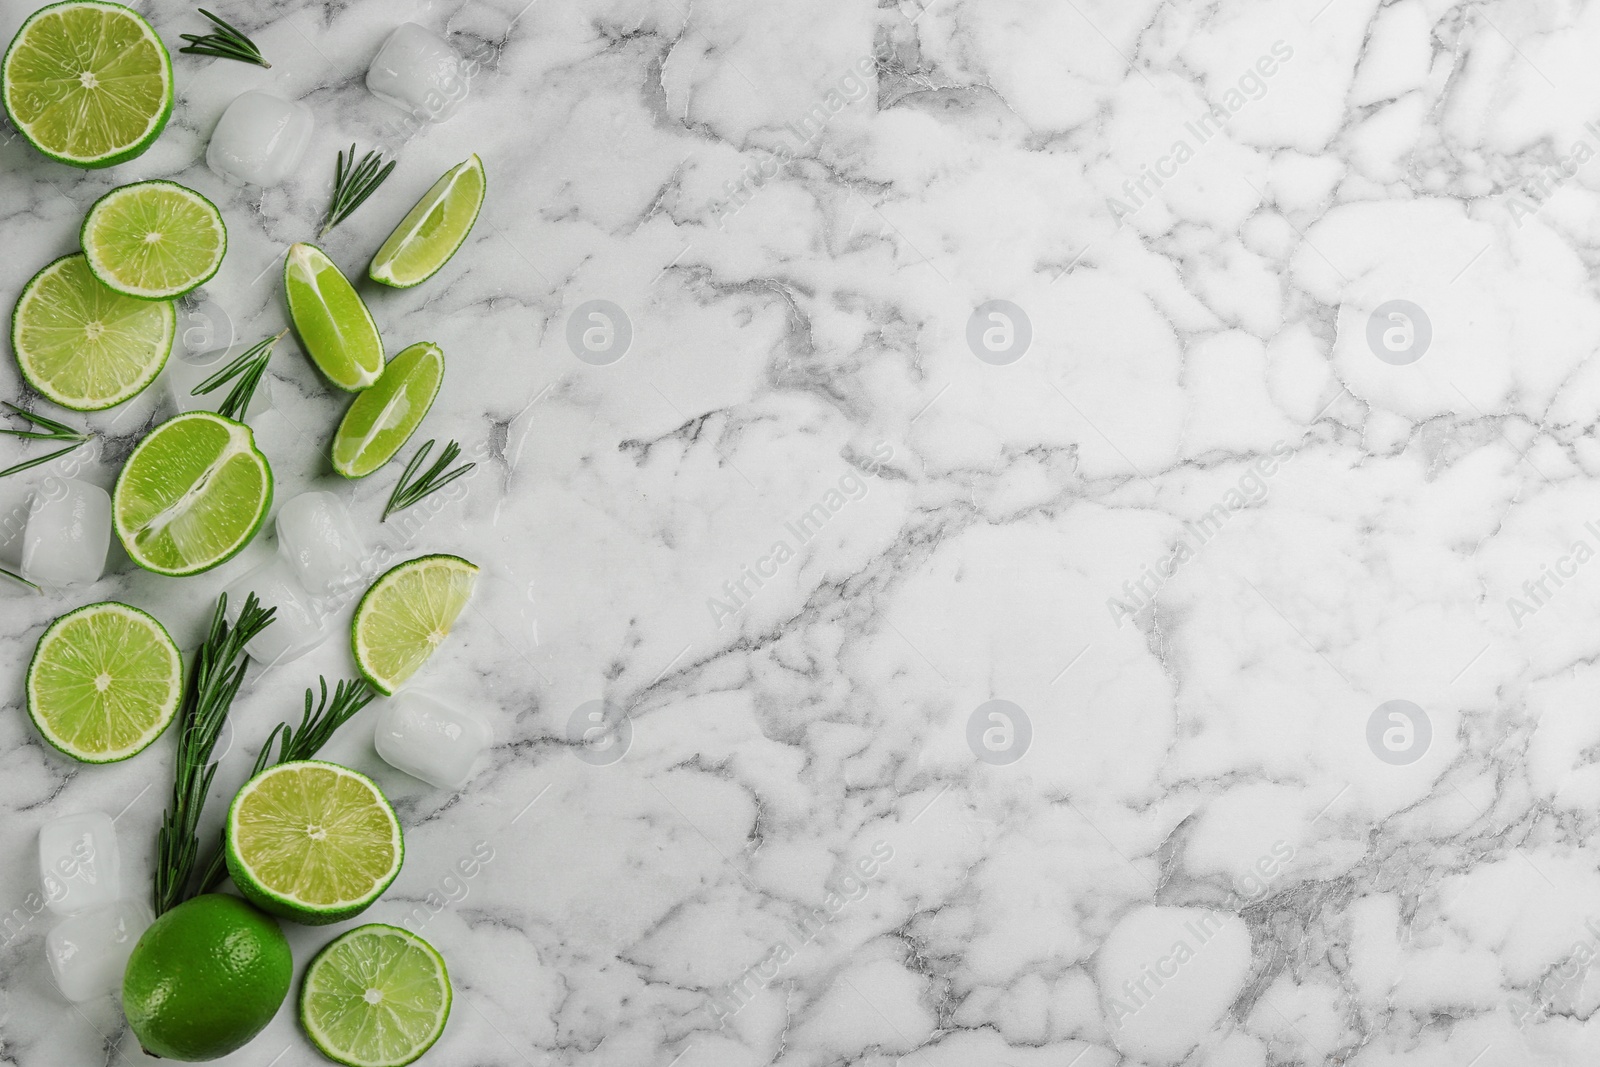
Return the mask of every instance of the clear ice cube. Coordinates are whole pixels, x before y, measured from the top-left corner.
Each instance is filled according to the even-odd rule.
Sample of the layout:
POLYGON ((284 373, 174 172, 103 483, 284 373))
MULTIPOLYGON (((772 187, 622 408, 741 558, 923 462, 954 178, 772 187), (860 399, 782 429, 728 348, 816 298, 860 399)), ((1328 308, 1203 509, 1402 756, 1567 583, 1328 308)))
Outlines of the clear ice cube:
POLYGON ((492 743, 492 731, 488 723, 474 713, 448 705, 435 698, 419 692, 403 692, 382 702, 375 724, 374 743, 379 755, 395 768, 440 788, 456 788, 468 781, 475 761, 492 743))
POLYGON ((311 138, 314 122, 310 108, 297 101, 288 101, 260 91, 248 91, 236 97, 224 113, 211 136, 206 155, 207 167, 229 183, 271 186, 280 183, 295 171, 311 138))
POLYGON ((275 520, 279 550, 305 588, 315 596, 326 597, 362 578, 366 549, 345 504, 336 494, 324 490, 299 494, 282 505, 275 520))
MULTIPOLYGON (((250 347, 252 343, 242 342, 231 346, 192 355, 173 353, 162 373, 162 380, 173 409, 179 413, 196 410, 215 410, 219 408, 238 379, 227 382, 208 393, 196 397, 192 391, 250 347)), ((269 376, 263 376, 253 394, 246 412, 247 419, 260 415, 272 407, 269 376)))
POLYGON ((94 484, 73 479, 51 479, 35 496, 28 516, 21 562, 23 577, 40 585, 54 587, 78 583, 93 583, 101 577, 106 563, 111 533, 111 500, 105 490, 94 484))
POLYGON ((69 1001, 82 1002, 119 992, 128 959, 137 941, 155 918, 146 904, 131 900, 120 900, 63 920, 46 934, 45 947, 47 961, 56 985, 69 1001))
POLYGON ((327 638, 329 629, 325 606, 304 588, 286 560, 280 556, 237 579, 226 588, 228 619, 235 622, 249 594, 254 592, 263 606, 277 609, 273 621, 245 646, 248 654, 259 663, 267 665, 292 661, 312 650, 327 638))
POLYGON ((455 50, 441 37, 416 23, 403 23, 392 32, 372 62, 367 75, 367 86, 373 94, 425 122, 442 122, 453 114, 468 92, 467 70, 455 50))
POLYGON ((120 856, 112 817, 97 811, 63 817, 45 824, 39 831, 39 868, 47 906, 57 914, 72 915, 111 903, 120 897, 120 856))

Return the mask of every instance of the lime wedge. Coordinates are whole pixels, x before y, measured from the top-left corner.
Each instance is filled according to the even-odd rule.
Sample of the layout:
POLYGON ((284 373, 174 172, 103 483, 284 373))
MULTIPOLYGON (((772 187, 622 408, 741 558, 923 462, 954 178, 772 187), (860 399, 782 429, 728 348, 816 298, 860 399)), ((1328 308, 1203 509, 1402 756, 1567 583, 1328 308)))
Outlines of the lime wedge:
POLYGON ((5 110, 13 125, 41 152, 59 162, 85 168, 106 167, 138 157, 155 141, 167 122, 173 104, 173 81, 169 54, 156 33, 144 19, 126 6, 94 0, 74 0, 43 7, 26 19, 9 46, 0 70, 5 110))
POLYGON ((375 901, 399 873, 404 852, 401 828, 392 808, 375 783, 352 769, 321 761, 296 761, 273 766, 248 781, 230 805, 225 828, 225 859, 231 877, 244 896, 264 910, 302 924, 321 925, 351 918, 375 901))
POLYGON ((155 428, 131 453, 120 472, 113 493, 113 522, 118 538, 136 564, 161 575, 182 576, 203 572, 229 559, 249 543, 265 517, 272 498, 273 477, 266 459, 256 448, 250 427, 204 410, 177 415, 155 428))
POLYGON ((108 287, 119 293, 148 300, 176 297, 194 289, 215 275, 226 250, 226 230, 217 208, 203 195, 170 181, 152 180, 119 187, 101 197, 90 209, 81 228, 81 242, 90 271, 108 287))
POLYGON ((317 247, 302 242, 290 247, 284 269, 285 292, 293 324, 308 354, 330 381, 349 392, 365 389, 376 381, 384 368, 383 348, 376 325, 361 298, 331 260, 317 247))
POLYGON ((381 575, 365 593, 356 610, 352 627, 353 651, 360 671, 379 691, 390 695, 417 670, 447 635, 470 598, 480 569, 466 560, 450 555, 429 555, 400 564, 381 575))
POLYGON ((109 408, 138 394, 159 374, 169 356, 177 319, 172 303, 140 300, 114 292, 94 277, 83 254, 70 254, 49 264, 26 284, 12 314, 12 344, 22 375, 35 390, 61 406, 82 412, 109 408))
POLYGON ((487 184, 482 162, 475 154, 442 176, 410 211, 378 250, 369 269, 369 276, 372 280, 397 288, 412 288, 435 274, 456 252, 469 234, 481 209, 487 184))
POLYGON ((179 650, 163 626, 147 613, 119 602, 104 602, 81 607, 56 619, 41 637, 28 668, 26 686, 28 713, 48 743, 79 761, 106 764, 126 759, 145 749, 167 728, 178 708, 182 691, 182 664, 179 650))
POLYGON ((378 381, 355 398, 335 434, 331 453, 334 470, 349 478, 365 478, 390 460, 410 438, 430 408, 439 390, 444 370, 443 351, 431 342, 420 342, 405 349, 389 362, 378 381))
POLYGON ((443 1031, 452 1005, 452 990, 444 960, 428 942, 407 930, 376 922, 353 929, 328 944, 311 961, 304 976, 299 1003, 300 1023, 312 1041, 326 1057, 347 1067, 402 1067, 415 1061, 434 1044, 443 1031))

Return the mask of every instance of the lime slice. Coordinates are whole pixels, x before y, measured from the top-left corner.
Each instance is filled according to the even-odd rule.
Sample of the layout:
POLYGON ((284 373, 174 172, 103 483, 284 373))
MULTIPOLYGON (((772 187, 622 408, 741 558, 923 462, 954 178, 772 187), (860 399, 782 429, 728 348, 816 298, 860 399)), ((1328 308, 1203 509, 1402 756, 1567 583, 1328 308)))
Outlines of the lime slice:
POLYGON ((61 406, 82 412, 109 408, 138 394, 159 374, 170 353, 177 321, 172 303, 140 300, 114 292, 94 277, 83 254, 72 254, 53 261, 26 283, 12 315, 12 344, 22 375, 34 389, 61 406))
POLYGON ((182 664, 179 650, 163 626, 147 613, 119 602, 104 602, 81 607, 56 619, 41 637, 28 668, 26 686, 28 713, 47 742, 73 758, 90 763, 108 763, 126 759, 145 749, 167 728, 178 708, 182 691, 182 664))
POLYGON ((376 900, 400 871, 404 850, 401 828, 394 812, 376 784, 362 774, 335 764, 319 761, 295 761, 271 767, 247 782, 230 805, 225 828, 227 869, 239 890, 262 909, 303 924, 321 925, 352 918, 376 900))
POLYGON ((155 428, 131 453, 120 472, 113 493, 113 519, 118 538, 135 563, 158 574, 181 576, 199 573, 226 561, 248 544, 260 526, 270 506, 274 482, 267 460, 256 448, 250 427, 204 410, 178 415, 155 428))
POLYGON ((123 5, 92 0, 75 0, 43 7, 26 19, 10 44, 0 70, 5 110, 13 125, 42 153, 60 162, 84 168, 103 168, 138 157, 153 143, 166 124, 173 104, 173 81, 169 54, 156 33, 142 17, 123 5))
POLYGON ((442 349, 429 342, 420 342, 405 349, 389 362, 377 383, 357 396, 347 411, 334 437, 331 455, 334 469, 348 478, 365 478, 390 460, 410 438, 433 403, 442 380, 444 365, 442 349))
POLYGON ((442 176, 410 211, 378 250, 369 269, 369 276, 372 280, 397 288, 412 288, 435 274, 456 252, 469 234, 481 209, 487 184, 482 162, 475 154, 442 176))
POLYGON ((365 389, 378 379, 384 367, 383 348, 376 325, 361 298, 331 260, 317 247, 302 242, 291 246, 286 259, 284 275, 285 292, 293 324, 308 354, 330 381, 349 392, 365 389))
POLYGON ((400 564, 381 575, 365 593, 356 610, 352 626, 353 652, 361 673, 383 694, 391 694, 417 670, 447 635, 470 598, 480 569, 466 560, 450 555, 429 555, 400 564))
POLYGON ((176 297, 194 289, 215 275, 226 251, 226 230, 217 208, 203 195, 170 181, 153 180, 122 186, 104 195, 90 209, 81 228, 81 242, 90 271, 109 288, 126 295, 149 300, 176 297))
POLYGON ((299 1001, 300 1022, 310 1039, 327 1058, 350 1067, 402 1067, 415 1061, 434 1044, 443 1031, 452 1005, 452 990, 444 960, 430 944, 410 931, 376 922, 358 927, 329 942, 311 961, 304 976, 299 1001))

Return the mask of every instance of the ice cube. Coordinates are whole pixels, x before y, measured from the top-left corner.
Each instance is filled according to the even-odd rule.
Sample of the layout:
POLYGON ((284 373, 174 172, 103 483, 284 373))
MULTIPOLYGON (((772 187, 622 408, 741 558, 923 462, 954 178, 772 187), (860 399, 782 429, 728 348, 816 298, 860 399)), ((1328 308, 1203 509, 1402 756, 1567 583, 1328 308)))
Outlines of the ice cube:
POLYGON ((254 592, 263 606, 277 609, 273 621, 245 646, 248 654, 259 663, 266 665, 292 661, 312 650, 328 637, 328 621, 324 605, 307 591, 282 557, 275 557, 269 562, 237 579, 224 590, 228 598, 227 614, 230 621, 235 621, 249 594, 254 592))
POLYGON ((120 897, 120 856, 112 818, 102 812, 94 811, 60 818, 45 824, 39 831, 39 867, 47 906, 57 914, 72 915, 111 903, 120 897))
POLYGON ((285 100, 260 91, 247 91, 234 99, 222 116, 211 137, 206 155, 207 167, 229 183, 268 186, 277 185, 295 171, 311 138, 314 122, 311 110, 303 103, 285 100))
POLYGON ((63 920, 46 934, 45 947, 47 961, 56 985, 69 1001, 82 1002, 118 992, 129 956, 139 938, 155 919, 148 906, 139 901, 120 900, 63 920))
POLYGON ((468 72, 451 44, 429 30, 415 23, 403 23, 392 32, 374 59, 367 75, 367 86, 374 95, 406 111, 419 120, 436 123, 448 119, 468 93, 468 72))
POLYGON ((421 692, 403 692, 382 702, 375 724, 374 743, 379 755, 395 768, 437 787, 453 789, 464 784, 469 778, 475 761, 492 743, 492 730, 484 720, 474 713, 451 706, 421 692))
MULTIPOLYGON (((251 343, 240 342, 227 348, 217 349, 193 355, 174 353, 161 375, 169 398, 176 412, 199 410, 213 411, 221 406, 238 379, 233 379, 202 395, 193 395, 193 390, 249 348, 251 343)), ((246 419, 260 415, 272 407, 269 375, 263 375, 246 410, 246 419)))
POLYGON ((344 502, 332 492, 314 491, 298 495, 282 505, 276 519, 279 550, 305 588, 315 596, 326 597, 362 578, 366 550, 344 502))
POLYGON ((106 564, 111 532, 111 501, 107 492, 94 484, 73 479, 51 479, 35 496, 27 521, 21 565, 24 577, 38 584, 52 587, 78 583, 92 583, 100 578, 106 564))

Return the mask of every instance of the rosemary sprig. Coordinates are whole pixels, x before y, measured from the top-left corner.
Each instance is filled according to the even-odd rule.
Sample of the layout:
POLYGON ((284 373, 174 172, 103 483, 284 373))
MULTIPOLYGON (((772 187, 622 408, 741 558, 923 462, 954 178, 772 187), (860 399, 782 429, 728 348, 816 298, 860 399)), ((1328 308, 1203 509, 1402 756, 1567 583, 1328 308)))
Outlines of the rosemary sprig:
POLYGON ((384 163, 381 153, 376 150, 368 151, 359 163, 355 163, 355 145, 351 144, 348 159, 343 151, 338 153, 333 194, 320 234, 325 237, 332 229, 351 215, 386 179, 396 166, 395 160, 384 163))
POLYGON ((198 12, 211 21, 217 28, 217 32, 205 35, 181 34, 181 38, 191 43, 178 50, 183 53, 219 57, 254 64, 267 68, 271 67, 253 41, 236 28, 216 15, 202 8, 198 12))
POLYGON ((183 901, 198 853, 197 831, 202 810, 218 765, 210 759, 230 706, 238 692, 248 666, 244 646, 272 622, 275 609, 263 609, 254 593, 248 596, 236 623, 230 627, 226 620, 226 593, 219 597, 207 637, 196 654, 178 715, 178 746, 173 793, 158 833, 152 904, 158 916, 183 901))
POLYGON ((430 440, 421 446, 403 472, 387 503, 380 522, 385 521, 392 514, 410 507, 473 469, 476 463, 468 463, 444 474, 446 469, 460 455, 460 446, 454 439, 445 446, 436 462, 418 477, 413 478, 436 441, 430 440))
POLYGON ((243 422, 254 392, 265 372, 276 342, 289 331, 287 327, 276 335, 258 342, 191 390, 191 396, 205 395, 217 389, 230 380, 238 379, 217 411, 219 415, 243 422))
POLYGON ((0 568, 0 575, 13 580, 29 587, 36 591, 42 591, 40 586, 32 582, 20 575, 4 568, 0 568))
MULTIPOLYGON (((287 722, 279 722, 259 752, 249 776, 253 778, 269 766, 313 758, 344 723, 374 699, 377 694, 365 680, 339 681, 330 700, 325 678, 319 677, 321 698, 313 712, 313 690, 308 687, 305 693, 304 713, 297 731, 287 722), (280 746, 275 760, 272 754, 275 742, 280 746)), ((219 841, 198 883, 197 893, 211 892, 220 884, 225 876, 225 852, 219 841)))
POLYGON ((71 442, 68 446, 43 456, 24 461, 0 471, 0 478, 26 470, 68 454, 90 439, 91 435, 43 415, 35 413, 9 402, 3 402, 14 414, 19 415, 37 429, 20 429, 8 428, 0 429, 0 434, 13 436, 26 440, 63 441, 71 442))

